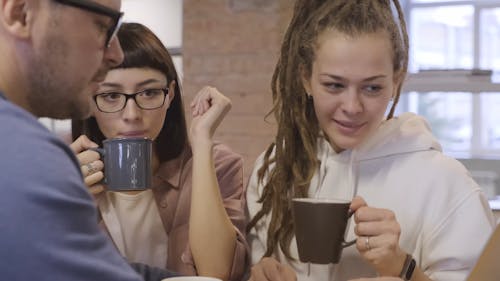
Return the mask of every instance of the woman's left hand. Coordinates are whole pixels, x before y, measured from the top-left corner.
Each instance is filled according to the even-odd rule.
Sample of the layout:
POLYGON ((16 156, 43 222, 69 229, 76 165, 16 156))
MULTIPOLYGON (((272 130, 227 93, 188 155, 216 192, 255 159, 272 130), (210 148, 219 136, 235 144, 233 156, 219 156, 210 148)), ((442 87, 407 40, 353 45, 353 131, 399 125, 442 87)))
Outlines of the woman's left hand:
POLYGON ((190 132, 192 140, 196 141, 201 139, 204 140, 211 140, 215 131, 231 107, 231 101, 214 87, 206 86, 199 91, 190 104, 192 112, 192 119, 190 132))
MULTIPOLYGON (((364 204, 364 200, 355 204, 351 204, 351 209, 355 212, 354 216, 356 224, 355 229, 355 233, 358 237, 356 245, 359 252, 375 269, 379 275, 386 276, 398 276, 402 269, 407 254, 399 247, 399 239, 401 231, 400 226, 396 219, 394 212, 390 210, 370 207, 364 204)), ((357 197, 359 202, 361 197, 357 197)))

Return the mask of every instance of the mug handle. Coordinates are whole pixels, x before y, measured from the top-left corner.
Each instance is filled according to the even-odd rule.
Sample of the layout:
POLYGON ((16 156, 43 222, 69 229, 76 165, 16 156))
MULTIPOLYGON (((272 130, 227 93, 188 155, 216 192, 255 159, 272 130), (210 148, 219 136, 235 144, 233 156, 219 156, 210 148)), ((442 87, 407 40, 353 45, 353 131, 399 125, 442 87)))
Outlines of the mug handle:
POLYGON ((96 152, 100 154, 101 158, 104 157, 105 153, 105 150, 103 148, 99 148, 100 147, 96 148, 90 148, 87 150, 91 150, 96 152))
MULTIPOLYGON (((87 150, 91 150, 96 152, 99 153, 102 160, 103 162, 104 160, 105 152, 106 151, 102 148, 96 147, 98 148, 90 148, 87 150)), ((100 182, 104 184, 106 184, 106 178, 104 175, 104 177, 100 182)))
MULTIPOLYGON (((342 242, 341 247, 344 248, 348 247, 356 243, 357 242, 357 238, 347 242, 345 241, 342 242)), ((351 212, 351 210, 349 210, 348 219, 350 219, 354 213, 355 212, 351 212)))
POLYGON ((344 241, 342 242, 341 247, 344 248, 345 248, 354 244, 357 242, 357 237, 356 239, 352 239, 354 240, 348 242, 344 241))

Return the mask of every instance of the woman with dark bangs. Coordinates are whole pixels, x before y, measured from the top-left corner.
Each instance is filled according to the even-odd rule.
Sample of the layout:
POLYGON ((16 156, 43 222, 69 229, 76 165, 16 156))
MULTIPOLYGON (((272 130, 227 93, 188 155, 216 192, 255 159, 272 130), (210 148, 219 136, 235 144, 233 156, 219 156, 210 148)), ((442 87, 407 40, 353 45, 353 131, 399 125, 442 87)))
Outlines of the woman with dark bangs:
POLYGON ((83 121, 73 121, 72 135, 75 140, 71 146, 77 154, 87 186, 96 199, 104 226, 120 252, 131 262, 138 262, 175 271, 182 274, 212 276, 227 280, 240 280, 243 274, 247 263, 247 244, 243 233, 246 226, 244 213, 245 203, 242 170, 242 157, 222 144, 214 143, 212 135, 232 105, 228 99, 213 87, 205 87, 196 96, 191 104, 193 118, 190 130, 190 142, 185 119, 178 76, 170 55, 159 39, 145 26, 135 23, 124 23, 117 34, 125 55, 123 63, 109 72, 92 99, 92 117, 83 121), (104 175, 103 164, 98 153, 87 149, 102 145, 103 140, 117 137, 145 137, 153 140, 153 183, 150 189, 143 191, 111 192, 101 182, 104 175))

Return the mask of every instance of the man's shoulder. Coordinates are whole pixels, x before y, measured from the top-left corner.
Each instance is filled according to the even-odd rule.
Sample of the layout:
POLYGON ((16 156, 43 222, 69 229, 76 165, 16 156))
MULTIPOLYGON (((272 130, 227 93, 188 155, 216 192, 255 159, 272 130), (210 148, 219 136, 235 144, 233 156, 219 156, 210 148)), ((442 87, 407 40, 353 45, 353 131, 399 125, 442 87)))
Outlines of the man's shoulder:
POLYGON ((24 140, 20 137, 26 137, 29 142, 29 137, 35 135, 45 136, 48 137, 50 133, 37 119, 35 116, 21 108, 5 100, 0 100, 0 121, 0 135, 2 135, 2 142, 15 140, 19 141, 24 140))
POLYGON ((0 143, 5 149, 5 151, 13 153, 27 153, 32 151, 36 151, 36 153, 45 153, 49 147, 56 148, 65 154, 73 155, 66 144, 59 138, 51 132, 37 120, 37 118, 28 112, 10 103, 0 99, 0 135, 2 136, 0 139, 0 143))
MULTIPOLYGON (((3 121, 3 119, 9 119, 17 121, 26 120, 36 120, 36 118, 31 114, 25 110, 18 106, 2 98, 0 98, 0 117, 1 115, 3 121)), ((5 121, 1 123, 5 125, 5 121)))
POLYGON ((16 185, 22 182, 27 188, 48 185, 55 185, 54 188, 59 185, 72 185, 77 186, 81 185, 81 177, 79 174, 79 167, 76 158, 70 148, 38 121, 33 115, 14 105, 0 99, 0 144, 2 148, 2 156, 0 159, 0 177, 4 184, 11 184, 16 185))

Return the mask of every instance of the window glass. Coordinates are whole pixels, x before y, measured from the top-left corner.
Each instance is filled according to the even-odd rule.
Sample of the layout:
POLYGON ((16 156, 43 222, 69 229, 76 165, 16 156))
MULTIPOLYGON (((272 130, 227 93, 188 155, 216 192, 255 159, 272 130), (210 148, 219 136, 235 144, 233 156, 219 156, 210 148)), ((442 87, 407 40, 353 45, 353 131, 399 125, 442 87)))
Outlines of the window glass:
MULTIPOLYGON (((481 46, 480 53, 480 67, 487 69, 491 69, 496 72, 492 79, 496 82, 500 82, 500 8, 486 8, 481 10, 480 17, 480 22, 481 26, 480 33, 481 46)), ((488 151, 500 149, 500 93, 482 93, 481 98, 482 144, 488 151)))
POLYGON ((481 96, 481 103, 482 137, 482 145, 488 150, 496 150, 500 149, 500 93, 482 93, 481 96))
POLYGON ((429 123, 433 133, 438 139, 446 152, 462 152, 467 151, 471 148, 472 128, 472 95, 471 93, 449 92, 446 93, 440 92, 417 93, 413 92, 406 95, 409 103, 408 111, 424 116, 429 123))
POLYGON ((414 73, 420 69, 439 68, 471 68, 473 65, 473 18, 474 10, 473 6, 467 5, 459 6, 417 7, 411 10, 410 22, 411 62, 411 69, 414 73))
POLYGON ((493 79, 497 82, 500 82, 500 8, 496 8, 492 9, 482 9, 480 16, 480 27, 481 25, 480 34, 480 47, 481 45, 480 54, 480 66, 485 69, 491 69, 495 71, 495 75, 493 79))
MULTIPOLYGON (((471 69, 475 67, 494 70, 492 77, 484 77, 485 88, 490 80, 500 84, 500 1, 493 0, 489 2, 467 1, 462 4, 458 1, 414 0, 408 1, 410 17, 409 27, 410 41, 410 72, 417 72, 422 69, 471 69), (479 17, 475 20, 474 12, 477 8, 479 17), (480 32, 474 37, 475 30, 480 32), (480 48, 474 50, 475 45, 480 48), (479 42, 473 43, 476 38, 479 42)), ((500 96, 500 90, 496 93, 491 92, 483 93, 468 93, 448 92, 410 93, 402 96, 399 109, 403 111, 412 111, 424 116, 429 122, 434 134, 438 137, 446 152, 456 155, 476 155, 491 156, 500 155, 500 96)), ((481 92, 481 85, 477 85, 477 92, 481 92)))

